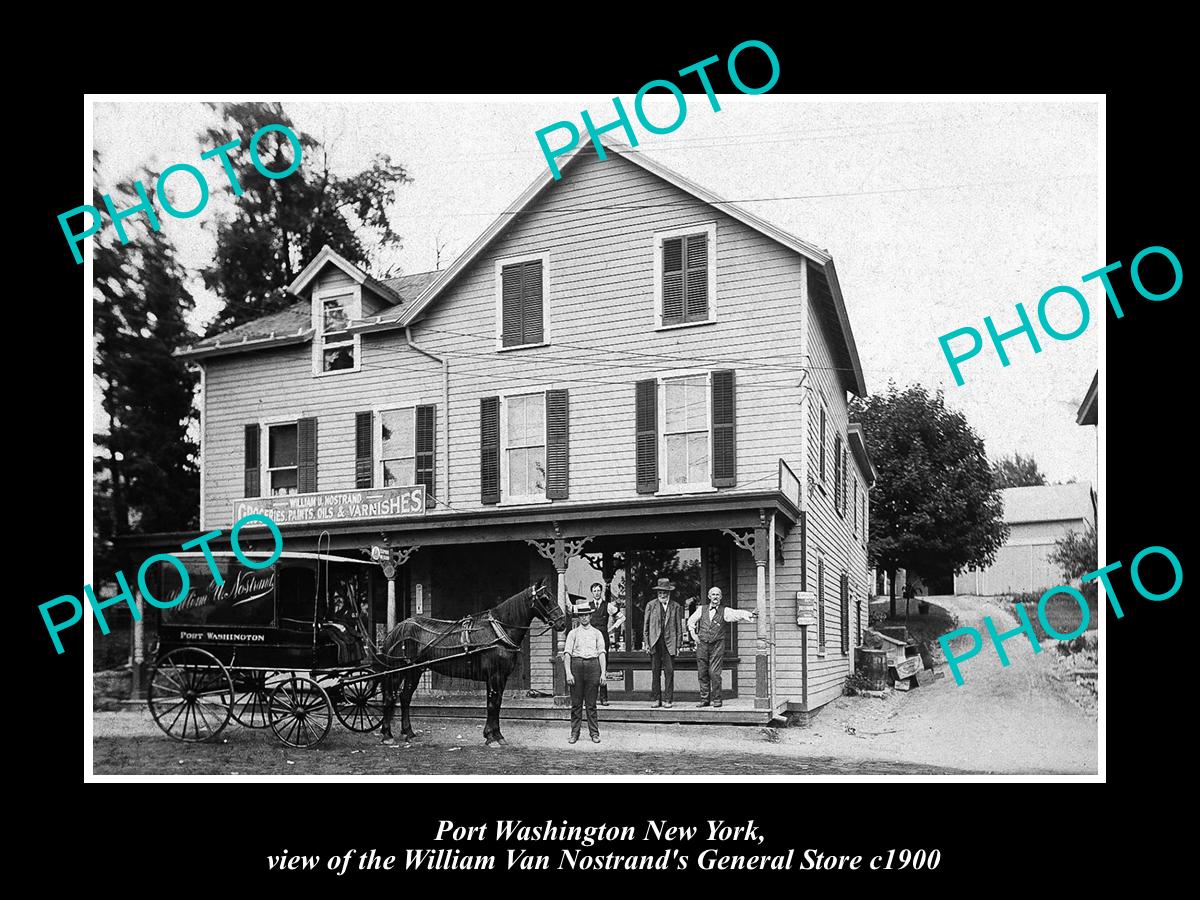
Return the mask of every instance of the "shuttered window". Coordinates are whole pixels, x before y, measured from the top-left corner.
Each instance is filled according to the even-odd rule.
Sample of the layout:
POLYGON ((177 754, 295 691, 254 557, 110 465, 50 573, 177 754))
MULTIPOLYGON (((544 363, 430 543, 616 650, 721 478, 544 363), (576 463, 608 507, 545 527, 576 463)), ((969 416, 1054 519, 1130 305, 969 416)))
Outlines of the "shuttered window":
POLYGON ((358 363, 357 356, 358 349, 356 338, 345 331, 353 316, 355 298, 353 294, 345 294, 321 300, 320 319, 321 372, 326 372, 355 369, 358 363))
POLYGON ((841 650, 843 654, 848 654, 850 649, 849 616, 849 582, 847 573, 842 573, 840 583, 841 615, 841 650))
POLYGON ((501 266, 501 346, 505 348, 542 343, 544 338, 543 260, 538 259, 501 266))
POLYGON ((300 493, 311 493, 318 491, 317 463, 317 418, 303 418, 298 420, 297 425, 298 488, 300 493))
POLYGON ((355 488, 369 488, 373 487, 374 471, 373 438, 373 414, 370 410, 356 413, 355 418, 355 488))
POLYGON ((736 444, 735 373, 731 369, 712 372, 712 430, 713 464, 712 484, 716 487, 736 487, 736 444))
POLYGON ((546 488, 547 499, 569 499, 569 400, 568 391, 564 389, 546 391, 546 465, 547 469, 546 488))
POLYGON ((480 399, 480 469, 481 503, 494 504, 500 501, 500 442, 499 397, 493 396, 480 399))
POLYGON ((435 507, 436 447, 436 405, 429 404, 416 406, 415 455, 415 483, 425 487, 426 499, 426 508, 435 507))
POLYGON ((856 476, 853 480, 854 491, 853 502, 853 529, 856 536, 858 534, 859 526, 859 504, 858 481, 856 476))
POLYGON ((635 386, 635 431, 636 485, 638 493, 656 493, 658 488, 657 405, 658 384, 656 379, 645 379, 637 382, 635 386))
POLYGON ((505 397, 503 404, 504 443, 502 457, 503 473, 507 486, 506 498, 510 500, 535 499, 546 497, 546 438, 545 397, 543 393, 505 397))
POLYGON ((663 239, 661 247, 662 259, 662 325, 672 325, 709 320, 709 236, 706 231, 694 234, 663 239))
POLYGON ((244 442, 244 481, 243 492, 245 497, 250 498, 261 496, 260 468, 260 429, 257 424, 245 425, 244 442))

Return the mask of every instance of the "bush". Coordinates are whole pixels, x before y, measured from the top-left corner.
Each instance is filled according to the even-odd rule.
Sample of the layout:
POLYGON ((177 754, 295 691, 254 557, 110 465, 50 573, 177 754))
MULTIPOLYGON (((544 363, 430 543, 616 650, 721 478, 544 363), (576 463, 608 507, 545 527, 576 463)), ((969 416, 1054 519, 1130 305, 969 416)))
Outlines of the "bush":
POLYGON ((860 694, 867 689, 868 681, 864 674, 857 672, 853 672, 846 677, 844 681, 844 693, 849 696, 855 696, 860 694))
POLYGON ((868 617, 868 621, 870 626, 874 627, 886 621, 889 614, 887 608, 879 608, 881 609, 871 610, 868 617))
POLYGON ((1071 531, 1055 543, 1055 548, 1048 556, 1048 562, 1058 565, 1065 579, 1069 581, 1081 578, 1085 574, 1095 571, 1098 567, 1097 534, 1095 528, 1088 522, 1083 533, 1071 531))

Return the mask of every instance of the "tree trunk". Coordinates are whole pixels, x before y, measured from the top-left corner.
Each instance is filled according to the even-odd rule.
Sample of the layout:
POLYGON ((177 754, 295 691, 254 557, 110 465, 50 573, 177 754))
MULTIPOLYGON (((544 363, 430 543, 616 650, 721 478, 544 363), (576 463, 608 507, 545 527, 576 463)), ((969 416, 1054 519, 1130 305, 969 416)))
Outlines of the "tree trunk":
POLYGON ((888 572, 890 600, 890 606, 889 619, 895 619, 896 615, 896 592, 895 585, 896 569, 889 569, 888 572))

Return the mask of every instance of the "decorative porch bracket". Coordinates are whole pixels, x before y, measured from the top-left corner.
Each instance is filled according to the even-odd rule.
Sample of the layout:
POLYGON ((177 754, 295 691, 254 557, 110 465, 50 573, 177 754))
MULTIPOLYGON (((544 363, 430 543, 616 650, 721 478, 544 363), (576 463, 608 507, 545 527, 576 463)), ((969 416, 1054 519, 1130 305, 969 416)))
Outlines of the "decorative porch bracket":
MULTIPOLYGON (((548 540, 526 539, 526 543, 533 547, 541 556, 551 562, 557 574, 558 588, 558 604, 565 614, 567 607, 567 595, 565 575, 568 563, 571 557, 584 555, 581 552, 585 544, 591 541, 592 537, 566 539, 562 537, 560 525, 557 521, 553 525, 555 537, 548 540)), ((559 656, 557 631, 551 630, 551 645, 554 671, 553 678, 555 701, 556 705, 565 705, 567 693, 564 668, 559 656)))
POLYGON ((407 563, 413 553, 420 549, 419 545, 403 547, 391 547, 389 536, 385 532, 382 536, 385 546, 372 545, 368 550, 372 559, 380 564, 387 582, 387 628, 388 634, 396 627, 396 598, 395 577, 398 569, 407 563))

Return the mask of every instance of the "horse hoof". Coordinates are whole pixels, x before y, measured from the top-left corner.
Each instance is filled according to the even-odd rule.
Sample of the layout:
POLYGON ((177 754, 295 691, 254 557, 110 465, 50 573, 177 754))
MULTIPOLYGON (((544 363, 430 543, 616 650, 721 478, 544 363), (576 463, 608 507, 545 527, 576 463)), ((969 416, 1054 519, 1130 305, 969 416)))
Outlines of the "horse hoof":
POLYGON ((500 746, 505 746, 508 744, 504 738, 497 738, 495 743, 500 746))
POLYGON ((497 741, 486 741, 485 746, 489 749, 501 749, 501 742, 497 741))
POLYGON ((384 746, 394 746, 398 743, 396 741, 393 737, 389 736, 380 741, 384 746))

